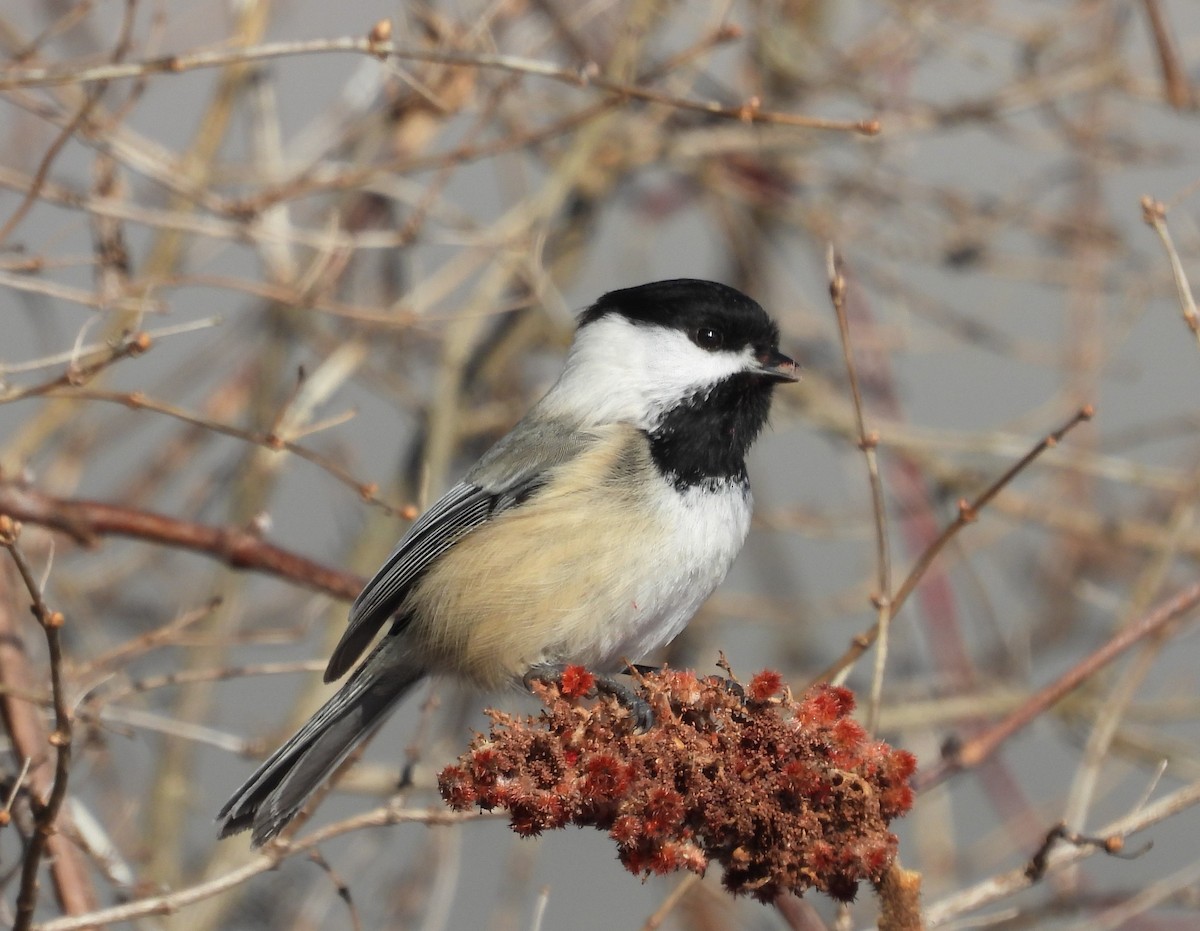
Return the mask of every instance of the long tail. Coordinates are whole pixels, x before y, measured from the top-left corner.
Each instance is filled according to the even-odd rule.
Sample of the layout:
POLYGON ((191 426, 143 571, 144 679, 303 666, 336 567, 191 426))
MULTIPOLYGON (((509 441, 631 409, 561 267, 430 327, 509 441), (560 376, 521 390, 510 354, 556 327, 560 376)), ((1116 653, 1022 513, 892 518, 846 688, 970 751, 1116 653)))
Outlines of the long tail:
POLYGON ((356 746, 369 736, 383 721, 388 713, 426 673, 409 658, 395 656, 396 644, 385 638, 348 681, 234 793, 218 814, 221 838, 252 828, 252 845, 260 846, 278 834, 311 795, 356 746))

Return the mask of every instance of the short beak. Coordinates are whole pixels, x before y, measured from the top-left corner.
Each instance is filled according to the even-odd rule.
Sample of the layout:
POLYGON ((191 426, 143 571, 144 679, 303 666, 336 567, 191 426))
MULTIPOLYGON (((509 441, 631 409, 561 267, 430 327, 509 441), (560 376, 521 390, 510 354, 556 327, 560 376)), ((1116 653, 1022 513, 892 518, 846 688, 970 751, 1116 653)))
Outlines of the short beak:
POLYGON ((786 382, 796 382, 800 378, 798 365, 793 359, 775 350, 770 350, 755 357, 757 365, 755 372, 773 381, 786 382))

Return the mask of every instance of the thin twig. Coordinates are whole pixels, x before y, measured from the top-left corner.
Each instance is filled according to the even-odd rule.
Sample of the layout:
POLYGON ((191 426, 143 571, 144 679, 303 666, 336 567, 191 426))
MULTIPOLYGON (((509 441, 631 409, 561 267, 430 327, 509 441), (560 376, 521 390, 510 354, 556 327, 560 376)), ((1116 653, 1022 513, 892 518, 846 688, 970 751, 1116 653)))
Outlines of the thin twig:
POLYGON ((359 481, 346 469, 319 453, 286 437, 270 431, 264 432, 243 429, 194 414, 169 403, 151 398, 140 392, 131 393, 73 387, 65 388, 58 384, 43 387, 36 393, 53 398, 78 401, 85 400, 117 404, 133 410, 148 410, 188 424, 238 439, 275 452, 285 451, 311 463, 356 492, 362 500, 395 516, 415 517, 410 505, 393 505, 379 498, 377 484, 359 481))
MULTIPOLYGON (((45 696, 35 694, 34 681, 41 682, 46 677, 33 674, 13 608, 16 602, 7 586, 8 574, 0 572, 0 684, 0 712, 15 756, 21 760, 20 772, 6 800, 5 815, 21 793, 28 792, 35 799, 47 798, 51 792, 55 769, 46 750, 49 744, 39 705, 45 696)), ((80 914, 94 909, 97 903, 87 863, 65 832, 55 832, 47 840, 48 860, 56 894, 64 910, 69 914, 80 914)), ((59 817, 59 828, 64 827, 64 817, 59 817)))
POLYGON ((1194 104, 1193 92, 1189 82, 1186 68, 1182 65, 1178 51, 1159 0, 1142 0, 1149 21, 1163 79, 1166 100, 1176 111, 1191 108, 1194 104))
POLYGON ((878 646, 867 713, 867 729, 873 733, 877 727, 886 662, 890 621, 893 615, 891 561, 885 499, 877 455, 878 435, 866 430, 862 393, 851 345, 850 328, 845 306, 847 284, 842 260, 831 243, 826 252, 827 274, 831 299, 837 320, 843 360, 848 376, 853 404, 858 445, 865 458, 871 495, 876 545, 876 592, 872 599, 877 611, 875 629, 878 646))
POLYGON ((107 64, 87 68, 65 67, 16 68, 0 78, 0 90, 81 84, 139 77, 149 74, 177 74, 197 69, 214 68, 309 54, 356 53, 378 57, 497 70, 545 78, 579 87, 596 87, 619 98, 635 99, 749 123, 768 123, 811 129, 851 132, 864 135, 877 135, 881 130, 878 120, 841 121, 763 110, 757 97, 733 107, 711 101, 687 99, 601 77, 593 65, 570 70, 547 61, 502 54, 472 54, 403 47, 390 42, 379 42, 367 37, 336 38, 277 42, 172 55, 119 64, 107 64))
POLYGON ((1192 888, 1200 881, 1200 860, 1193 861, 1165 876, 1156 878, 1121 901, 1088 915, 1085 921, 1078 921, 1063 931, 1112 931, 1138 924, 1132 920, 1144 915, 1147 911, 1192 888))
POLYGON ((1168 256, 1184 322, 1200 344, 1200 317, 1188 279, 1166 223, 1166 204, 1145 195, 1141 201, 1144 221, 1157 233, 1168 256))
MULTIPOLYGON (((962 528, 978 519, 979 512, 1037 458, 1046 450, 1057 445, 1071 429, 1094 416, 1094 408, 1089 404, 1078 410, 1066 423, 1045 437, 971 502, 963 498, 959 503, 957 516, 929 546, 921 555, 891 600, 891 612, 897 613, 942 550, 962 528)), ((816 678, 814 682, 830 681, 855 662, 875 642, 880 629, 876 626, 856 636, 847 651, 816 678)))
POLYGON ((132 695, 163 688, 198 682, 222 681, 247 677, 292 674, 302 672, 322 672, 327 664, 321 660, 303 660, 290 662, 270 662, 210 668, 186 669, 132 680, 116 689, 106 692, 102 697, 104 704, 110 704, 132 695))
MULTIPOLYGON (((89 87, 82 103, 61 130, 48 149, 40 162, 31 185, 17 208, 0 229, 0 247, 5 242, 38 200, 51 167, 67 143, 73 139, 80 127, 84 125, 104 94, 108 82, 100 81, 89 87)), ((119 37, 110 58, 110 62, 117 63, 124 57, 130 47, 136 8, 136 0, 126 0, 119 37)))
MULTIPOLYGON (((1037 881, 1030 876, 1029 863, 1013 870, 990 878, 953 894, 926 908, 925 918, 928 928, 938 927, 962 915, 1009 897, 1037 881)), ((1152 804, 1138 808, 1129 814, 1112 822, 1095 832, 1096 838, 1125 838, 1144 830, 1200 803, 1200 780, 1184 787, 1152 804)), ((1040 876, 1050 875, 1072 864, 1107 850, 1116 843, 1095 845, 1091 844, 1060 846, 1050 852, 1040 876)))
POLYGON ((98 358, 82 366, 69 365, 62 375, 41 383, 0 393, 0 404, 48 395, 57 390, 65 387, 82 385, 123 359, 137 357, 150 349, 154 343, 146 332, 140 332, 123 339, 98 358))
POLYGON ((1041 845, 1027 864, 1025 871, 1030 880, 1036 882, 1044 878, 1048 868, 1050 854, 1061 841, 1078 847, 1089 846, 1096 848, 1110 855, 1124 859, 1136 859, 1149 850, 1152 845, 1148 843, 1134 852, 1124 851, 1124 838, 1120 835, 1097 836, 1085 835, 1069 829, 1065 823, 1059 823, 1048 831, 1041 845))
POLYGON ((319 850, 314 848, 309 853, 309 859, 320 867, 333 883, 336 894, 346 905, 349 916, 351 928, 355 931, 361 931, 362 927, 361 917, 353 899, 349 885, 340 876, 322 855, 319 850))
POLYGON ((249 529, 208 525, 186 521, 151 512, 80 499, 62 499, 13 483, 0 480, 0 514, 67 534, 83 545, 93 545, 98 538, 111 535, 129 537, 201 553, 237 569, 265 573, 342 600, 352 600, 364 586, 366 580, 356 574, 332 568, 264 541, 261 536, 249 529))
MULTIPOLYGON (((115 667, 123 665, 159 647, 178 643, 181 635, 189 628, 205 619, 223 603, 220 596, 210 598, 203 606, 182 613, 173 621, 154 628, 119 645, 74 664, 74 674, 81 679, 101 673, 107 676, 115 667)), ((0 500, 2 500, 4 486, 0 483, 0 500)))
POLYGON ((388 805, 329 825, 298 840, 287 842, 277 841, 266 847, 247 863, 212 879, 169 893, 141 899, 82 915, 51 920, 35 926, 34 931, 77 931, 106 924, 132 921, 146 916, 172 914, 185 907, 205 900, 242 884, 252 877, 274 869, 285 860, 316 848, 330 839, 367 828, 407 823, 434 825, 452 825, 494 816, 488 814, 452 812, 440 807, 426 810, 406 810, 388 805))
POLYGON ((689 873, 678 881, 659 906, 647 919, 642 927, 642 931, 657 931, 670 914, 674 910, 687 894, 700 880, 700 875, 693 873, 689 873))
MULTIPOLYGON (((66 363, 71 363, 77 370, 81 357, 102 356, 111 364, 114 349, 112 345, 97 343, 83 345, 81 340, 77 340, 78 344, 69 349, 16 363, 0 363, 0 377, 23 373, 66 363)), ((190 333, 220 325, 223 319, 218 315, 199 320, 147 330, 137 335, 137 339, 148 338, 151 345, 165 337, 190 333)), ((5 396, 0 394, 0 403, 3 403, 5 396)))
MULTIPOLYGON (((1170 629, 1163 629, 1147 641, 1112 685, 1102 689, 1106 696, 1095 717, 1067 798, 1062 817, 1069 826, 1085 824, 1086 813, 1101 777, 1102 768, 1121 723, 1142 684, 1149 675, 1169 642, 1170 629)), ((1116 627, 1124 626, 1145 612, 1161 594, 1172 568, 1176 564, 1182 539, 1194 524, 1199 487, 1194 483, 1179 494, 1173 503, 1165 527, 1173 544, 1155 553, 1132 586, 1128 606, 1124 609, 1116 627)))
POLYGON ((538 895, 530 925, 530 931, 541 931, 548 904, 550 890, 550 886, 543 886, 538 895))
POLYGON ((53 783, 46 799, 34 801, 34 828, 24 853, 19 891, 17 895, 14 931, 26 931, 31 925, 38 898, 38 875, 42 858, 47 850, 50 838, 58 831, 57 820, 66 796, 72 753, 72 724, 62 675, 63 659, 60 630, 66 620, 61 612, 51 610, 44 600, 40 586, 19 545, 20 524, 7 515, 0 512, 0 545, 6 549, 31 599, 32 610, 45 635, 49 661, 49 671, 55 728, 47 740, 55 749, 55 766, 53 783))
POLYGON ((1094 407, 1089 404, 1080 408, 1068 421, 1045 437, 969 504, 964 498, 959 502, 957 515, 954 522, 948 526, 940 537, 924 552, 899 588, 894 598, 894 611, 902 606, 936 557, 959 530, 978 519, 979 514, 992 500, 1039 456, 1045 451, 1058 445, 1068 432, 1081 423, 1091 420, 1094 416, 1094 407))
POLYGON ((1101 647, 1086 657, 1057 679, 1034 694, 1027 701, 989 729, 950 751, 947 756, 930 770, 918 774, 915 784, 922 792, 939 784, 953 773, 976 766, 988 758, 1009 738, 1033 721, 1087 679, 1141 640, 1155 634, 1193 609, 1200 601, 1200 583, 1195 583, 1164 602, 1135 622, 1119 632, 1101 647))

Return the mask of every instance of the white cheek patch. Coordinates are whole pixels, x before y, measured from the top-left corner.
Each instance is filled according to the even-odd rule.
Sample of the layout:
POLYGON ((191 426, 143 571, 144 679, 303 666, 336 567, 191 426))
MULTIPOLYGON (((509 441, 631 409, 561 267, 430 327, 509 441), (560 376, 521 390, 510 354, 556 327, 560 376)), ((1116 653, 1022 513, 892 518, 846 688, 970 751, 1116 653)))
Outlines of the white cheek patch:
POLYGON ((561 377, 545 400, 544 404, 590 423, 626 422, 651 430, 665 412, 683 400, 710 389, 729 376, 752 369, 753 361, 749 347, 736 351, 707 351, 695 345, 682 331, 656 326, 634 324, 618 314, 609 314, 585 326, 576 336, 561 377))

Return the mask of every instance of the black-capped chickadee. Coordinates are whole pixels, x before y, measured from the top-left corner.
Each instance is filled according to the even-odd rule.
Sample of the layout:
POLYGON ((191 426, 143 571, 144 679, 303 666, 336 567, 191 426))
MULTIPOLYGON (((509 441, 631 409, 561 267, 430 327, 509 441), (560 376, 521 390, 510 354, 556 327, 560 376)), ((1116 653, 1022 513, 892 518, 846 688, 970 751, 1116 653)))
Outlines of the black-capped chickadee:
POLYGON ((264 763, 219 811, 222 837, 251 827, 255 846, 277 835, 314 791, 417 682, 431 674, 448 674, 489 690, 574 663, 599 672, 615 672, 674 639, 723 578, 746 538, 753 509, 744 456, 766 421, 774 384, 797 379, 797 364, 778 350, 778 328, 757 303, 735 289, 709 281, 680 279, 609 292, 583 313, 559 380, 514 428, 414 523, 351 607, 347 629, 327 665, 326 682, 346 674, 387 621, 389 630, 336 694, 264 763))

